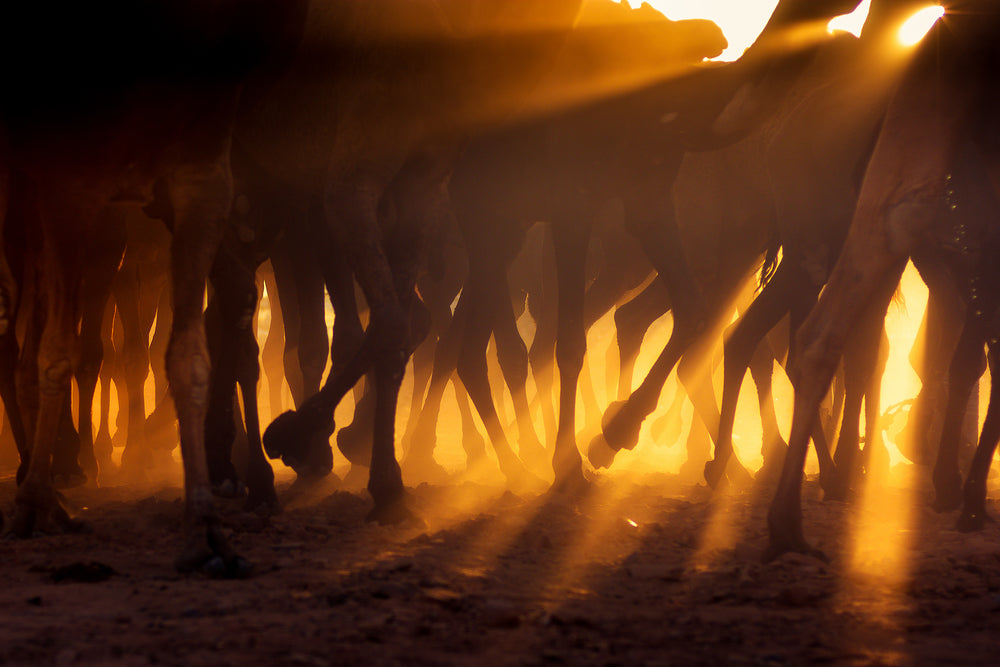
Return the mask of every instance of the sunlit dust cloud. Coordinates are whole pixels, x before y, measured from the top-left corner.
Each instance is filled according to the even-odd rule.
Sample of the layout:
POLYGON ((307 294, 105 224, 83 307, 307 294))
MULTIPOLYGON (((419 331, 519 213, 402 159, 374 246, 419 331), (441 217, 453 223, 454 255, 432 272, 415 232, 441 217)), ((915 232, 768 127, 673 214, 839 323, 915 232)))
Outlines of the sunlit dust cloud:
MULTIPOLYGON (((883 376, 881 391, 881 412, 885 411, 915 397, 921 386, 920 380, 910 363, 909 356, 915 342, 928 297, 928 291, 912 263, 908 263, 900 282, 898 303, 889 306, 886 316, 885 325, 890 347, 886 370, 883 376)), ((889 429, 886 444, 889 450, 890 465, 895 465, 905 460, 892 439, 902 424, 886 424, 882 427, 889 429)))

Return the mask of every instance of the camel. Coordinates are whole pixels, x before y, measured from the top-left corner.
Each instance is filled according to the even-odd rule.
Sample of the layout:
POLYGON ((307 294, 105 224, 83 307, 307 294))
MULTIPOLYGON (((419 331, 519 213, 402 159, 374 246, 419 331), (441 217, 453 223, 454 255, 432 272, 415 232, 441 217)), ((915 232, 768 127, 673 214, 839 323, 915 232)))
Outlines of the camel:
MULTIPOLYGON (((654 409, 663 385, 679 358, 692 359, 704 356, 691 347, 693 340, 704 346, 704 341, 715 340, 727 322, 718 321, 719 314, 707 315, 696 325, 682 307, 675 311, 675 330, 650 372, 638 388, 626 400, 613 403, 605 413, 601 434, 592 441, 589 451, 593 463, 608 464, 617 450, 634 447, 638 440, 641 423, 654 409), (696 336, 696 331, 706 327, 717 333, 707 336, 696 336)), ((761 85, 751 81, 741 89, 732 105, 733 111, 725 110, 712 127, 732 125, 740 130, 721 134, 729 140, 717 140, 714 146, 721 147, 752 139, 749 135, 775 116, 789 97, 794 97, 800 77, 805 76, 820 46, 828 40, 820 38, 779 67, 774 68, 761 85)), ((690 377, 690 371, 680 370, 689 374, 688 389, 703 421, 708 425, 710 433, 717 433, 718 415, 714 397, 707 382, 690 377)), ((768 37, 773 32, 780 35, 779 27, 805 9, 780 5, 758 42, 744 57, 748 57, 757 47, 764 55, 779 37, 768 37)), ((823 35, 830 19, 853 8, 853 3, 848 6, 821 7, 814 5, 804 10, 811 12, 807 17, 821 24, 823 35)), ((673 303, 698 302, 697 292, 691 288, 679 289, 675 286, 668 286, 673 303)), ((698 136, 696 143, 689 135, 685 141, 689 148, 711 148, 714 144, 698 136)), ((738 166, 739 177, 734 181, 742 191, 748 187, 744 169, 738 166)), ((748 476, 740 466, 731 471, 743 480, 748 476)), ((692 155, 689 161, 706 159, 692 155)), ((731 178, 726 181, 727 187, 735 180, 731 178)), ((748 149, 733 147, 735 151, 748 149)), ((728 318, 728 311, 721 316, 728 318)))
MULTIPOLYGON (((326 347, 323 286, 328 290, 337 315, 333 331, 331 353, 335 371, 356 355, 363 333, 354 298, 354 283, 345 259, 317 214, 318 201, 274 182, 254 165, 238 146, 233 150, 233 169, 236 182, 236 202, 231 217, 231 229, 224 237, 210 275, 212 292, 206 317, 212 326, 209 335, 211 357, 215 359, 206 424, 206 441, 210 480, 217 495, 231 496, 241 494, 243 484, 232 460, 232 445, 236 435, 234 418, 235 388, 238 383, 243 401, 243 421, 248 447, 246 478, 247 510, 275 510, 278 505, 271 468, 262 449, 256 394, 259 375, 259 349, 252 325, 259 300, 256 276, 262 263, 269 258, 275 267, 275 301, 287 297, 281 309, 284 321, 300 326, 288 341, 321 338, 326 347)), ((298 372, 289 385, 297 388, 292 398, 303 402, 302 391, 317 390, 320 377, 314 369, 325 364, 327 354, 324 350, 321 363, 308 364, 312 352, 299 347, 298 354, 286 354, 288 366, 298 372)), ((305 461, 287 455, 284 460, 300 474, 322 476, 333 468, 330 446, 316 446, 305 461)))
MULTIPOLYGON (((716 458, 706 466, 706 478, 713 487, 720 478, 725 461, 732 450, 732 427, 740 385, 750 358, 762 337, 785 315, 791 313, 790 333, 796 331, 818 295, 847 234, 862 175, 883 117, 894 69, 886 66, 881 73, 871 68, 870 59, 880 56, 889 34, 898 30, 899 16, 908 16, 918 5, 911 2, 880 2, 872 6, 859 41, 845 36, 846 44, 832 44, 829 55, 809 85, 810 90, 785 118, 761 159, 767 166, 775 216, 783 246, 783 262, 726 342, 722 416, 716 458), (815 133, 816 126, 829 128, 825 133, 815 133), (829 203, 817 209, 817 200, 829 203)), ((886 360, 884 331, 880 345, 881 316, 866 319, 846 350, 845 363, 847 398, 835 459, 830 458, 821 429, 815 435, 821 468, 821 482, 828 498, 844 499, 860 465, 868 468, 873 451, 882 450, 879 407, 880 379, 886 360), (858 427, 862 398, 867 409, 864 459, 858 459, 858 427)))
MULTIPOLYGON (((962 483, 958 470, 958 447, 969 394, 985 368, 982 351, 985 344, 991 376, 997 373, 997 328, 998 300, 996 263, 999 249, 995 230, 992 226, 999 208, 995 188, 989 182, 973 184, 972 197, 961 196, 959 207, 965 209, 970 207, 979 224, 967 229, 970 233, 959 240, 959 257, 965 262, 958 272, 968 302, 964 323, 949 370, 949 394, 942 427, 938 460, 935 469, 935 483, 938 488, 939 509, 954 509, 956 496, 960 497, 961 511, 957 524, 958 531, 967 532, 982 530, 993 519, 986 511, 987 482, 990 468, 1000 434, 1000 389, 991 385, 987 413, 968 473, 959 495, 954 488, 962 483), (977 192, 989 196, 988 202, 975 201, 977 192)), ((968 218, 970 214, 964 213, 961 218, 968 218)))
MULTIPOLYGON (((997 194, 990 180, 990 154, 968 139, 955 150, 952 168, 946 178, 944 213, 937 224, 941 233, 948 233, 949 237, 942 247, 915 255, 914 261, 922 265, 943 265, 940 271, 926 272, 938 280, 929 284, 931 292, 940 291, 943 281, 938 277, 944 273, 965 311, 960 324, 960 335, 954 347, 948 371, 948 392, 941 426, 933 479, 935 494, 933 506, 937 511, 949 511, 963 507, 959 522, 959 530, 978 530, 985 520, 986 478, 996 441, 996 396, 991 389, 986 421, 983 426, 964 487, 960 470, 960 456, 970 404, 970 394, 989 362, 991 373, 995 365, 995 349, 996 273, 994 268, 997 255, 996 233, 993 222, 1000 211, 997 194), (983 354, 984 344, 988 349, 987 359, 983 354)), ((978 409, 974 415, 978 427, 978 409)))
MULTIPOLYGON (((479 242, 489 253, 480 252, 470 264, 485 271, 493 266, 490 278, 479 282, 501 295, 495 286, 502 283, 505 262, 496 257, 499 249, 507 249, 508 262, 520 244, 506 239, 516 229, 508 220, 532 221, 541 218, 552 220, 560 289, 557 358, 559 364, 561 393, 554 465, 557 487, 575 486, 582 480, 581 463, 575 443, 575 400, 577 380, 583 356, 583 267, 590 234, 590 212, 610 197, 624 197, 628 227, 642 239, 644 248, 652 252, 656 268, 672 283, 682 310, 696 311, 694 294, 673 224, 669 221, 669 199, 664 199, 662 184, 670 182, 684 149, 679 136, 690 141, 695 130, 689 121, 675 123, 669 111, 680 108, 704 123, 706 109, 720 112, 746 77, 743 66, 733 69, 720 68, 677 81, 670 81, 568 110, 549 126, 525 125, 479 141, 463 164, 482 164, 480 179, 457 170, 452 189, 458 214, 469 219, 467 227, 483 241, 466 240, 470 247, 479 242), (489 183, 502 168, 519 186, 499 197, 489 194, 489 183), (484 202, 507 201, 513 210, 500 222, 495 206, 485 207, 484 202), (517 210, 521 202, 529 202, 537 189, 543 203, 531 203, 525 211, 517 210), (548 162, 540 163, 536 153, 540 145, 546 149, 548 162), (498 217, 497 225, 487 226, 481 220, 498 217), (474 150, 487 156, 474 161, 474 150), (461 179, 467 179, 469 190, 465 194, 461 179), (482 230, 498 228, 492 237, 482 230)), ((834 7, 796 7, 794 2, 780 5, 756 52, 774 55, 768 35, 781 33, 781 26, 852 8, 843 2, 834 7)), ((462 354, 467 362, 460 374, 473 395, 479 395, 490 423, 492 407, 480 354, 475 348, 462 354)), ((774 91, 801 66, 794 57, 756 74, 765 89, 774 91)), ((470 304, 482 303, 484 295, 470 296, 470 304)), ((478 336, 481 342, 489 336, 488 324, 478 336)), ((685 327, 679 327, 678 338, 690 335, 685 327)), ((497 428, 493 439, 503 436, 497 428)), ((753 115, 765 115, 759 107, 753 115)))
MULTIPOLYGON (((447 180, 468 137, 523 110, 522 102, 545 70, 577 15, 579 0, 518 3, 483 0, 479 2, 438 2, 433 13, 421 4, 401 3, 388 12, 360 2, 313 6, 299 67, 279 83, 276 93, 248 111, 243 136, 254 158, 283 178, 300 172, 303 181, 321 190, 327 222, 336 230, 371 312, 360 353, 344 368, 330 374, 321 390, 298 409, 278 417, 265 431, 264 444, 270 453, 288 452, 332 433, 334 407, 364 373, 374 368, 376 400, 373 442, 368 489, 376 504, 369 518, 387 523, 408 518, 399 466, 395 459, 393 426, 398 391, 411 343, 408 324, 414 301, 414 285, 424 263, 426 243, 443 224, 448 212, 447 180), (337 77, 315 77, 316 54, 323 54, 331 39, 340 40, 341 48, 328 51, 332 57, 348 57, 337 77), (270 128, 309 127, 301 134, 269 133, 270 128)), ((524 477, 523 466, 510 449, 497 452, 505 473, 511 478, 524 477)))
POLYGON ((71 374, 79 358, 73 335, 88 231, 108 212, 131 201, 148 201, 154 180, 161 178, 174 213, 171 270, 174 317, 166 364, 178 415, 185 476, 185 542, 175 566, 184 571, 207 567, 221 574, 244 575, 248 566, 227 544, 211 499, 204 449, 204 420, 210 371, 202 315, 204 286, 231 201, 230 138, 241 79, 259 64, 297 41, 302 9, 297 3, 149 2, 66 8, 57 13, 25 2, 3 7, 0 55, 6 90, 0 109, 10 140, 9 164, 25 173, 37 188, 42 239, 39 290, 46 315, 37 352, 39 399, 28 472, 17 492, 11 532, 23 538, 48 522, 70 524, 50 485, 51 459, 71 374), (24 66, 24 54, 34 53, 42 44, 48 58, 24 66))
POLYGON ((803 535, 800 494, 808 437, 816 418, 816 408, 827 386, 853 327, 868 310, 883 314, 908 258, 945 248, 937 230, 947 190, 949 170, 964 146, 975 145, 994 190, 998 186, 996 128, 998 103, 991 75, 1000 60, 995 38, 1000 24, 1000 15, 986 2, 969 2, 953 8, 918 45, 891 100, 865 176, 847 239, 826 288, 796 336, 797 359, 791 373, 795 394, 794 413, 788 453, 768 516, 770 539, 766 560, 791 551, 823 557, 822 553, 810 546, 803 535))

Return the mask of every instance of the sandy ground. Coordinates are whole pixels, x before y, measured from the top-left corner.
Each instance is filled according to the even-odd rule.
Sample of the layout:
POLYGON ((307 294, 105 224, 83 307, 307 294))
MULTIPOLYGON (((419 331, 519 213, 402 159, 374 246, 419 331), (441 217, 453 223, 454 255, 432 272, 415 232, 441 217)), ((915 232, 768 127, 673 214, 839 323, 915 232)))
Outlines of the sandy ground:
MULTIPOLYGON (((574 501, 561 497, 520 497, 474 483, 411 488, 411 504, 427 522, 425 526, 380 527, 363 522, 371 501, 335 480, 307 493, 282 480, 279 489, 286 511, 270 519, 242 512, 236 500, 220 505, 231 542, 256 566, 253 577, 235 582, 173 572, 182 507, 177 487, 141 492, 124 487, 74 489, 65 494, 92 532, 0 541, 0 664, 338 665, 349 664, 759 664, 995 664, 1000 620, 1000 530, 992 526, 981 534, 965 535, 953 531, 954 515, 938 515, 927 508, 926 482, 911 473, 872 502, 824 503, 814 481, 805 486, 807 536, 830 556, 831 563, 790 555, 764 566, 759 559, 765 543, 766 491, 710 493, 704 486, 684 486, 670 475, 598 478, 590 495, 574 501)), ((10 477, 0 480, 0 505, 9 515, 15 487, 10 477)))

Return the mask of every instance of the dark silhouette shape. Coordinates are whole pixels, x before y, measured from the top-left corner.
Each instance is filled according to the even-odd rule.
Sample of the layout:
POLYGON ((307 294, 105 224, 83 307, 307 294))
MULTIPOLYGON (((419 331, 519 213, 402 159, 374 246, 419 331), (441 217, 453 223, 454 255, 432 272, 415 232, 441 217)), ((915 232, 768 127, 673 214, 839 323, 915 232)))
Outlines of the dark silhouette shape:
POLYGON ((948 14, 917 48, 891 102, 868 168, 847 240, 823 294, 796 336, 797 358, 791 374, 795 388, 795 405, 789 451, 769 514, 770 544, 764 558, 772 558, 789 551, 822 555, 807 543, 802 531, 800 493, 803 462, 819 404, 851 330, 867 310, 883 314, 909 256, 916 260, 944 246, 937 230, 947 186, 947 176, 959 148, 972 141, 979 149, 995 189, 997 97, 991 74, 1000 62, 996 39, 1000 16, 989 3, 970 2, 958 12, 948 14))

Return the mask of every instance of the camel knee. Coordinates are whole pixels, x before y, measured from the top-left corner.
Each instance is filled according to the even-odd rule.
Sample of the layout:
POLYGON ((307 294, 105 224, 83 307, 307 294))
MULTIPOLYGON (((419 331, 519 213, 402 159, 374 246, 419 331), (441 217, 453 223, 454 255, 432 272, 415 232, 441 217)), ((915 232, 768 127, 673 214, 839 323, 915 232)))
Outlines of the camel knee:
POLYGON ((402 379, 408 357, 407 353, 409 336, 408 331, 409 319, 397 303, 372 309, 372 317, 370 327, 371 334, 376 337, 377 360, 376 364, 383 372, 387 372, 394 381, 402 379))
POLYGON ((456 368, 459 378, 471 395, 478 395, 484 387, 489 391, 489 384, 485 353, 485 350, 475 346, 463 344, 459 353, 456 368))
POLYGON ((188 409, 204 412, 208 405, 211 367, 204 339, 198 340, 188 336, 172 338, 168 346, 166 361, 168 379, 171 391, 179 411, 183 405, 188 409))
POLYGON ((69 388, 73 365, 68 356, 58 355, 50 358, 40 355, 39 360, 39 374, 38 389, 41 395, 57 395, 65 391, 69 388))
POLYGON ((582 368, 584 357, 586 350, 586 340, 581 327, 580 332, 573 332, 572 334, 561 336, 557 343, 556 350, 556 360, 559 366, 561 373, 567 372, 578 374, 582 368))
POLYGON ((523 340, 519 339, 509 342, 505 345, 497 347, 498 359, 506 381, 510 387, 522 387, 526 384, 528 368, 528 352, 523 340))

